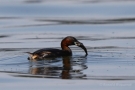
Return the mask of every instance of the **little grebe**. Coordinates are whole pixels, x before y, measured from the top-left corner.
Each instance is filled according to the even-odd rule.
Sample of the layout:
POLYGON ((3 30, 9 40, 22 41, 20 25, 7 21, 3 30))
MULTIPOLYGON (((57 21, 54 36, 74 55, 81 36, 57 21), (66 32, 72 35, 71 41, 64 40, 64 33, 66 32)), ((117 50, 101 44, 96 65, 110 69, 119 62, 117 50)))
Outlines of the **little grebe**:
POLYGON ((72 51, 71 50, 68 46, 73 45, 75 45, 82 48, 85 52, 86 53, 85 57, 86 56, 88 55, 87 50, 84 45, 75 38, 71 36, 68 36, 64 38, 61 42, 61 46, 62 50, 58 49, 50 48, 44 48, 36 51, 32 53, 28 52, 30 55, 28 58, 30 60, 39 60, 47 58, 55 57, 66 56, 71 56, 72 55, 72 51))

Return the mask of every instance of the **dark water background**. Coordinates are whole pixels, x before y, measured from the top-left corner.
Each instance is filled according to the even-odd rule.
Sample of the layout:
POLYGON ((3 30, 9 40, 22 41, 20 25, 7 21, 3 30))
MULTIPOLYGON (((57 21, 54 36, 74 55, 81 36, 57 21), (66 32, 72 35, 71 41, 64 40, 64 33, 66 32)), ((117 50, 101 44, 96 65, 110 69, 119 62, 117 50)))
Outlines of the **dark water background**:
POLYGON ((103 88, 103 89, 120 90, 126 90, 128 89, 133 90, 135 87, 135 29, 135 0, 9 0, 0 0, 0 90, 12 90, 10 89, 17 90, 31 89, 35 90, 39 89, 42 90, 47 88, 48 90, 57 89, 76 89, 81 90, 85 88, 85 90, 91 90, 89 89, 97 90, 103 88), (27 60, 28 55, 24 52, 32 52, 38 49, 43 48, 51 47, 56 48, 60 48, 60 43, 62 39, 67 36, 74 36, 86 46, 89 54, 87 57, 84 57, 85 53, 80 48, 75 46, 71 46, 73 53, 73 57, 53 58, 49 60, 37 61, 31 62, 27 60))

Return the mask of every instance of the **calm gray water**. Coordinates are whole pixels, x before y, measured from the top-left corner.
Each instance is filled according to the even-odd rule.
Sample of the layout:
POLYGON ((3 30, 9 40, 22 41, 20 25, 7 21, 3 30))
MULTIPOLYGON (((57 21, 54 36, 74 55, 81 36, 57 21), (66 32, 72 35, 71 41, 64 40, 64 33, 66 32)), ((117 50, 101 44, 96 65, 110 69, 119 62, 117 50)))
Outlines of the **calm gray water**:
POLYGON ((69 89, 76 90, 74 89, 83 90, 85 87, 85 90, 91 90, 89 89, 97 90, 101 89, 120 90, 126 90, 128 89, 133 90, 135 87, 135 29, 135 0, 71 0, 0 0, 0 68, 0 90, 12 90, 10 89, 17 90, 31 89, 36 90, 38 89, 43 90, 47 88, 51 90, 54 89, 69 89), (74 36, 86 46, 89 55, 86 57, 84 57, 85 54, 83 50, 75 46, 71 46, 73 53, 73 57, 53 58, 49 60, 36 61, 30 62, 32 61, 27 60, 28 55, 24 52, 32 52, 41 48, 60 48, 60 43, 62 39, 67 36, 74 36))

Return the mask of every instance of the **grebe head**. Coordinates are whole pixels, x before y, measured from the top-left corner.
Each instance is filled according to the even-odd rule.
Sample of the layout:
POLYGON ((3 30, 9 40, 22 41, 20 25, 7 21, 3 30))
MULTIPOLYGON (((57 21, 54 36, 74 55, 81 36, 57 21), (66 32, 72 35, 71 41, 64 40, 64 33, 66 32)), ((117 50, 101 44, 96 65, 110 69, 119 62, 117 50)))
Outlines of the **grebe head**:
POLYGON ((74 45, 75 45, 82 48, 85 52, 87 57, 87 55, 88 55, 86 47, 82 44, 84 43, 79 42, 76 38, 71 36, 69 36, 65 37, 62 41, 61 44, 62 50, 64 46, 69 47, 67 46, 74 45))

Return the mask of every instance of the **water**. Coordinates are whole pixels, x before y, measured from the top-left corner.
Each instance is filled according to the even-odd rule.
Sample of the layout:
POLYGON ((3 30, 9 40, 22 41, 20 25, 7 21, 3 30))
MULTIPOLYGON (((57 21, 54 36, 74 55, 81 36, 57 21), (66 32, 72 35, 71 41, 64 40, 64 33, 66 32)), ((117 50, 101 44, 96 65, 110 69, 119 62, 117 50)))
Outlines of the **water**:
POLYGON ((46 88, 49 89, 76 89, 81 90, 85 88, 87 90, 91 89, 97 90, 102 88, 105 89, 133 90, 135 85, 135 42, 134 43, 135 35, 135 7, 134 0, 127 0, 129 1, 121 0, 118 1, 114 0, 50 0, 12 0, 12 2, 8 0, 1 0, 0 3, 0 68, 0 89, 10 90, 11 88, 15 90, 26 89, 42 90, 46 88), (75 37, 86 46, 89 55, 86 57, 84 57, 85 54, 83 50, 78 47, 74 46, 69 47, 73 50, 73 56, 69 57, 53 58, 48 60, 36 61, 31 62, 27 60, 28 55, 24 52, 32 52, 41 48, 51 47, 60 49, 60 43, 62 39, 67 36, 73 36, 75 37))

